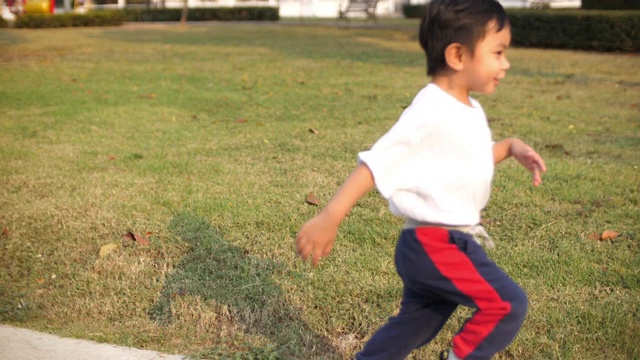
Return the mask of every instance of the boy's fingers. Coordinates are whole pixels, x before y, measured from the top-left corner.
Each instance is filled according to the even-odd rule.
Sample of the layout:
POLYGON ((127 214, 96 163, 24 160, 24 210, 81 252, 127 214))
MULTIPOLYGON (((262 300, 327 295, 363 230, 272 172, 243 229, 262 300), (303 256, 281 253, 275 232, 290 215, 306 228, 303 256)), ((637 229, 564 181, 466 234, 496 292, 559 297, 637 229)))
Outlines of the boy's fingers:
POLYGON ((547 170, 546 164, 545 164, 544 160, 540 159, 539 167, 540 167, 541 172, 546 172, 547 170))
POLYGON ((302 250, 303 246, 303 237, 299 234, 296 238, 295 240, 296 250, 297 255, 301 255, 302 250))
POLYGON ((302 261, 306 261, 308 257, 312 250, 312 246, 309 244, 305 242, 301 243, 299 243, 297 250, 298 255, 304 260, 302 261))
POLYGON ((536 170, 536 173, 534 173, 533 180, 533 185, 535 186, 539 186, 542 182, 542 180, 538 172, 536 170))
POLYGON ((534 186, 539 186, 542 182, 541 173, 545 171, 545 169, 540 167, 538 163, 534 163, 532 172, 533 178, 533 182, 534 186))
POLYGON ((320 260, 320 255, 318 251, 315 251, 312 258, 312 264, 315 269, 318 265, 320 260))
POLYGON ((307 253, 306 255, 303 250, 302 250, 298 252, 298 256, 300 256, 304 262, 305 260, 306 262, 307 257, 307 253))
POLYGON ((532 152, 530 158, 533 165, 534 166, 538 168, 541 172, 545 172, 546 170, 546 166, 544 161, 542 157, 536 152, 532 150, 532 152))
POLYGON ((321 250, 320 252, 319 249, 315 248, 313 243, 307 239, 303 238, 298 242, 297 253, 305 263, 310 257, 313 267, 316 268, 322 256, 321 250))
POLYGON ((327 257, 330 253, 332 249, 332 246, 326 246, 323 250, 321 254, 321 257, 327 257))
POLYGON ((314 267, 317 267, 321 259, 329 255, 333 247, 333 242, 307 235, 304 230, 301 230, 297 235, 295 240, 296 246, 296 253, 305 262, 309 259, 314 267))
POLYGON ((543 159, 537 154, 536 155, 533 160, 533 163, 536 168, 541 172, 546 172, 546 165, 543 159))

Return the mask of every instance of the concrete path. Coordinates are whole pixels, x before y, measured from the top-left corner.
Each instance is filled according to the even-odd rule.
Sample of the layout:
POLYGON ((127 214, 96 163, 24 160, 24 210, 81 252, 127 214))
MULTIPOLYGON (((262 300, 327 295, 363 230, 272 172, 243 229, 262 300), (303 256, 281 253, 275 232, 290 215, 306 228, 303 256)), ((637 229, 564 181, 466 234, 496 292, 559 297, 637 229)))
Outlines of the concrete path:
POLYGON ((0 360, 187 360, 186 356, 164 354, 153 351, 99 343, 91 341, 66 338, 30 330, 0 325, 0 360))

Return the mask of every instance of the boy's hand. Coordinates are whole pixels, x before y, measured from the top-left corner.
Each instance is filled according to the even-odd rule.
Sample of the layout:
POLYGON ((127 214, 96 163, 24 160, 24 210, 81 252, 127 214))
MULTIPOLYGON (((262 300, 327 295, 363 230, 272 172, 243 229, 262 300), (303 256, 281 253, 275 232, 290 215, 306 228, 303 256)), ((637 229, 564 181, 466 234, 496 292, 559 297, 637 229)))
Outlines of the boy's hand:
POLYGON ((542 182, 541 173, 546 172, 546 166, 544 161, 541 156, 530 147, 520 140, 514 139, 510 147, 510 154, 521 164, 532 173, 534 186, 539 186, 542 182))
POLYGON ((296 238, 296 252, 305 262, 311 254, 313 267, 317 266, 321 258, 328 256, 332 249, 334 244, 339 226, 344 218, 357 201, 367 192, 373 188, 374 184, 373 176, 367 165, 362 163, 357 166, 336 194, 321 212, 305 224, 303 225, 296 238))
POLYGON ((317 266, 321 258, 328 256, 333 247, 339 225, 339 221, 336 223, 326 212, 322 212, 303 225, 296 238, 296 252, 305 262, 311 254, 313 267, 317 266))

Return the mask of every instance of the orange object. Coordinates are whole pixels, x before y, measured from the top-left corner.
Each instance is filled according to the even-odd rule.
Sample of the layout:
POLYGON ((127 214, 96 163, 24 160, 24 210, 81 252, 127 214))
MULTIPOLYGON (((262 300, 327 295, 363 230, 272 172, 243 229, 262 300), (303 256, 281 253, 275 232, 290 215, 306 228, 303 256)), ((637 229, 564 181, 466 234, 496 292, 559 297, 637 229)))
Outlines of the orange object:
POLYGON ((51 0, 27 0, 24 5, 24 13, 30 14, 39 13, 52 13, 53 8, 51 0))

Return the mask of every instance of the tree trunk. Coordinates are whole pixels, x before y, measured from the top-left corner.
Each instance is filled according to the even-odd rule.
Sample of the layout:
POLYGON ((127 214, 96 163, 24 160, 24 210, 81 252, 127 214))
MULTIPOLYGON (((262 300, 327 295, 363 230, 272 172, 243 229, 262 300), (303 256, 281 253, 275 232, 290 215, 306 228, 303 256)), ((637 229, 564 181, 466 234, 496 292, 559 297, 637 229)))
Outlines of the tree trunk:
POLYGON ((188 0, 184 0, 182 12, 180 22, 180 24, 185 25, 187 20, 188 12, 188 0))

